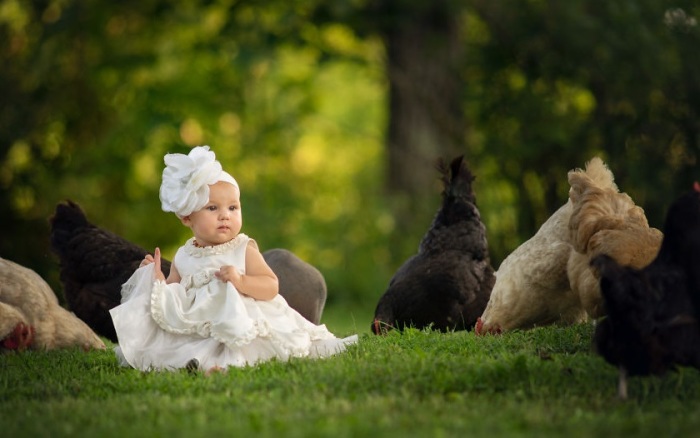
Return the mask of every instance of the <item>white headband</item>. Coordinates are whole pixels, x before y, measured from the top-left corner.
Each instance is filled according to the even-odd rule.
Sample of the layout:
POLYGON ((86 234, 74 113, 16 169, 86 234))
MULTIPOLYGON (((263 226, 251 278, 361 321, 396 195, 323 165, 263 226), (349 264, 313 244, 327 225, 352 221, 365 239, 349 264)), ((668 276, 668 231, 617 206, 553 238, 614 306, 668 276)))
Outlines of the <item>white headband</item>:
POLYGON ((220 181, 227 182, 238 188, 236 180, 229 174, 223 170, 220 162, 216 161, 215 155, 208 146, 197 146, 191 150, 188 155, 180 154, 165 154, 164 161, 166 166, 163 172, 162 183, 160 189, 160 198, 163 210, 167 212, 173 212, 180 217, 187 216, 193 212, 199 210, 205 206, 209 200, 209 186, 220 181))

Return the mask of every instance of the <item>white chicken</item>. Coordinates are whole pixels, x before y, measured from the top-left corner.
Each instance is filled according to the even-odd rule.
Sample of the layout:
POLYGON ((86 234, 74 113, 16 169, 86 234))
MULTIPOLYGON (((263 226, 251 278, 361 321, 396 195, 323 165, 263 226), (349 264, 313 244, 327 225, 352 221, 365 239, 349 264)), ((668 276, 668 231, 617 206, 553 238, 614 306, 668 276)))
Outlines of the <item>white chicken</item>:
POLYGON ((59 305, 57 297, 47 283, 34 271, 5 259, 0 258, 0 346, 5 349, 22 350, 27 348, 47 350, 77 346, 86 349, 105 349, 105 344, 83 321, 59 305))
POLYGON ((478 320, 475 329, 476 334, 498 333, 519 328, 530 328, 536 325, 543 325, 561 321, 569 323, 576 323, 586 319, 586 314, 580 304, 578 297, 570 288, 566 270, 567 262, 572 249, 569 239, 568 226, 573 204, 569 201, 557 210, 541 227, 536 234, 513 251, 501 264, 496 274, 496 279, 490 299, 484 312, 478 320))

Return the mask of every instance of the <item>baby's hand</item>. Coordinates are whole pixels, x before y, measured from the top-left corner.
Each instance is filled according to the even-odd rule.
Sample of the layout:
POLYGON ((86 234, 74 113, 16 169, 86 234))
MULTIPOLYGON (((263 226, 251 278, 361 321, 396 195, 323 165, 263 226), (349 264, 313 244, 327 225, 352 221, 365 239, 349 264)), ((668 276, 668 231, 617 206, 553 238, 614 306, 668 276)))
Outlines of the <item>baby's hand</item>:
POLYGON ((234 266, 223 266, 215 274, 216 277, 223 282, 231 282, 236 288, 240 281, 242 276, 234 266))
POLYGON ((157 280, 165 281, 165 277, 161 269, 161 256, 159 248, 155 248, 155 256, 152 256, 148 253, 142 262, 141 261, 141 266, 145 266, 151 263, 155 263, 154 270, 155 276, 157 280))
POLYGON ((154 262, 154 259, 152 255, 150 254, 146 254, 146 255, 139 265, 139 268, 146 266, 154 262))

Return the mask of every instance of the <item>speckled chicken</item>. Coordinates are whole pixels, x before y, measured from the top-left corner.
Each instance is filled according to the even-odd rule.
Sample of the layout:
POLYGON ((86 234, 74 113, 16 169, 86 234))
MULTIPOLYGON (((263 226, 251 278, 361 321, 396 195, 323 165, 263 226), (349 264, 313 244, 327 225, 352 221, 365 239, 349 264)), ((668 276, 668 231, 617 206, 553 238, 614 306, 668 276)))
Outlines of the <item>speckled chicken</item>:
POLYGON ((663 227, 664 237, 658 254, 651 264, 641 270, 622 266, 609 256, 601 255, 593 259, 592 264, 600 276, 600 284, 607 316, 597 323, 594 340, 597 351, 611 364, 618 366, 620 372, 618 394, 623 399, 627 397, 627 375, 660 375, 679 366, 692 366, 700 369, 700 330, 698 323, 700 304, 700 185, 696 182, 693 190, 681 196, 670 207, 663 227))
POLYGON ((80 347, 86 349, 105 349, 104 343, 83 321, 59 305, 57 297, 46 282, 34 271, 11 261, 0 258, 0 345, 3 349, 20 350, 29 348, 47 350, 72 347, 80 347))
POLYGON ((490 263, 485 228, 480 215, 472 188, 474 178, 461 156, 452 161, 449 167, 442 164, 438 166, 443 175, 444 188, 442 205, 419 246, 418 253, 407 260, 397 271, 391 280, 388 288, 378 302, 371 328, 376 335, 392 328, 402 329, 407 327, 424 328, 428 327, 442 331, 471 329, 477 318, 484 310, 494 283, 493 269, 490 263))

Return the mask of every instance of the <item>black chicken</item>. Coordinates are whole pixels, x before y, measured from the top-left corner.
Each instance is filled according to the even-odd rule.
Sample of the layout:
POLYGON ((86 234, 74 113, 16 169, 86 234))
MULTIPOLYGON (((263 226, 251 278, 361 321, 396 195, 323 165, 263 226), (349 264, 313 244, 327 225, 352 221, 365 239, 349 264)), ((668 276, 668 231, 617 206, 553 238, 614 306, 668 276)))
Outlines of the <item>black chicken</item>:
POLYGON ((388 288, 378 302, 371 328, 375 334, 380 334, 391 328, 402 329, 406 327, 424 328, 429 327, 440 331, 457 330, 470 330, 484 310, 495 281, 494 272, 489 259, 485 227, 480 218, 471 184, 474 178, 461 156, 452 161, 449 168, 442 162, 437 165, 443 176, 444 190, 442 194, 443 202, 429 229, 419 245, 418 253, 407 260, 397 271, 391 280, 388 288))
MULTIPOLYGON (((126 282, 137 268, 147 253, 145 249, 111 232, 97 227, 89 223, 82 209, 71 200, 64 204, 58 204, 54 214, 50 220, 51 230, 50 241, 51 249, 58 255, 60 262, 60 279, 63 286, 63 292, 69 308, 73 312, 98 334, 114 341, 118 339, 108 310, 120 304, 121 296, 121 285, 126 282)), ((170 262, 163 260, 162 268, 166 275, 170 268, 170 262)))
POLYGON ((697 319, 700 300, 700 185, 695 183, 694 190, 683 195, 670 206, 664 225, 664 238, 656 258, 646 267, 640 270, 620 266, 611 258, 603 255, 593 259, 591 265, 599 272, 601 288, 607 316, 598 323, 594 337, 595 348, 607 362, 617 366, 620 370, 618 392, 619 398, 627 398, 627 375, 660 375, 679 366, 689 366, 700 368, 700 330, 697 319))
MULTIPOLYGON (((71 201, 57 205, 54 215, 50 218, 51 232, 51 248, 58 255, 60 263, 60 278, 69 308, 98 334, 116 342, 117 338, 109 311, 121 302, 121 287, 139 266, 147 251, 143 248, 111 232, 91 224, 80 207, 71 201)), ((327 295, 325 280, 318 270, 289 251, 282 249, 271 249, 262 254, 278 277, 280 293, 296 311, 315 324, 319 323, 327 295)), ((166 276, 170 269, 170 261, 163 259, 161 267, 166 276)))

